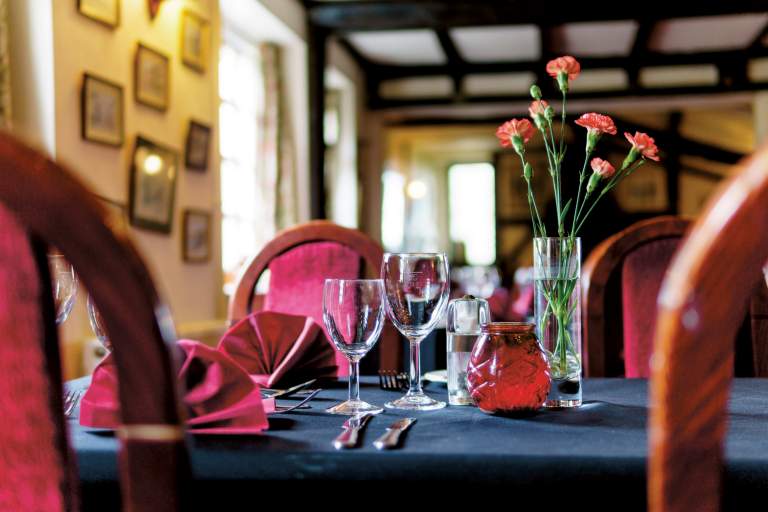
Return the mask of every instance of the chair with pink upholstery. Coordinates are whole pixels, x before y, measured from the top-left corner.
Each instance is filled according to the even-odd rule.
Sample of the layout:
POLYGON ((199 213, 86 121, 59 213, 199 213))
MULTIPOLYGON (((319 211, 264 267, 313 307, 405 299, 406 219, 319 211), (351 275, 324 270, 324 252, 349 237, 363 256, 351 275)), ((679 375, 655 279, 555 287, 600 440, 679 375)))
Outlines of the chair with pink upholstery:
MULTIPOLYGON (((229 303, 228 322, 233 325, 254 311, 266 310, 311 317, 325 329, 322 317, 322 291, 325 278, 355 279, 360 278, 378 278, 384 251, 377 242, 362 232, 340 226, 328 221, 313 221, 284 230, 265 246, 244 268, 229 303), (269 270, 269 289, 265 295, 256 294, 256 285, 265 270, 269 270)), ((403 348, 398 335, 391 324, 387 323, 378 344, 379 369, 399 369, 402 365, 403 348)), ((348 374, 347 358, 337 352, 336 356, 340 377, 348 374)))
MULTIPOLYGON (((594 249, 583 266, 582 281, 582 305, 585 375, 595 377, 625 376, 631 378, 650 376, 650 358, 656 318, 656 301, 666 271, 690 224, 689 220, 672 216, 662 216, 638 222, 604 241, 594 249)), ((751 322, 745 322, 736 340, 737 376, 767 376, 759 334, 768 319, 764 312, 766 308, 765 284, 760 282, 760 276, 755 275, 755 289, 750 304, 751 322)))
POLYGON ((118 430, 121 446, 119 465, 124 509, 138 511, 182 509, 181 489, 191 477, 171 354, 172 330, 144 265, 128 241, 115 236, 106 225, 106 213, 89 192, 64 169, 5 134, 0 134, 0 319, 0 410, 2 414, 0 441, 0 510, 77 510, 77 475, 72 455, 68 447, 63 412, 59 346, 46 252, 53 245, 71 262, 102 313, 113 346, 120 385, 121 425, 118 430))

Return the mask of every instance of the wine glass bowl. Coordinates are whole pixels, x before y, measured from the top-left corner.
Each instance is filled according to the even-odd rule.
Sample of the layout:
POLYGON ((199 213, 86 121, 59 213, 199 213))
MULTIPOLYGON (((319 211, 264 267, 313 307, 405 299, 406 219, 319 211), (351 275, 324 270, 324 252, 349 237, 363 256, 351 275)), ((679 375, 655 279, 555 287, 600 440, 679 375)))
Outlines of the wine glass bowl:
POLYGON ((436 401, 424 394, 421 388, 420 361, 420 343, 435 327, 442 317, 448 302, 450 287, 449 269, 446 256, 441 253, 387 253, 384 257, 382 268, 382 277, 384 284, 387 314, 395 326, 410 342, 411 361, 410 368, 410 385, 408 393, 399 399, 385 404, 386 407, 410 410, 430 410, 445 407, 445 402, 436 401))
POLYGON ((107 351, 112 352, 112 345, 107 334, 104 321, 99 311, 95 305, 91 295, 89 293, 87 300, 87 308, 90 325, 98 340, 107 351))
POLYGON ((64 322, 69 316, 74 305, 77 289, 77 277, 71 264, 66 260, 62 254, 48 254, 48 260, 53 290, 53 295, 56 313, 56 324, 58 325, 64 322))
POLYGON ((355 415, 363 413, 381 413, 383 409, 360 400, 359 393, 359 362, 375 344, 381 333, 384 323, 384 307, 383 282, 379 279, 362 279, 356 280, 326 279, 323 292, 323 320, 327 331, 337 349, 350 361, 349 396, 347 401, 330 408, 326 411, 333 414, 355 415))

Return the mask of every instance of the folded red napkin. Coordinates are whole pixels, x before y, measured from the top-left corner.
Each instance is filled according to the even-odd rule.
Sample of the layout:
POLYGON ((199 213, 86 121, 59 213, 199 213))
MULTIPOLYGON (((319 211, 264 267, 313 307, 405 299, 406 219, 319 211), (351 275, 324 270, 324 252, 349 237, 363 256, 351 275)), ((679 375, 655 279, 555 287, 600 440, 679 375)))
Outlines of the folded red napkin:
MULTIPOLYGON (((178 346, 184 351, 185 359, 178 376, 179 380, 185 382, 186 393, 183 399, 189 414, 187 424, 189 433, 254 434, 268 428, 267 413, 274 411, 274 399, 261 399, 260 387, 243 369, 225 354, 193 340, 178 340, 178 346)), ((103 428, 116 428, 120 423, 116 368, 111 353, 94 370, 91 384, 81 401, 80 412, 80 425, 103 428)))
POLYGON ((334 349, 321 328, 312 318, 268 311, 262 311, 251 314, 230 328, 223 336, 218 345, 218 350, 226 354, 247 371, 256 382, 267 387, 286 386, 299 383, 313 378, 336 377, 337 368, 334 349))

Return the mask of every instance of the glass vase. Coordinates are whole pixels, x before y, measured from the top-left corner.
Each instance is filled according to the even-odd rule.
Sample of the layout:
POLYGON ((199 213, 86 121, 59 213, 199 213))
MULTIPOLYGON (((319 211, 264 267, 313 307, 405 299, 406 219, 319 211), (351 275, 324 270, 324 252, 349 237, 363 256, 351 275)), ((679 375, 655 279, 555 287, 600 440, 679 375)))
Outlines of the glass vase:
POLYGON ((580 268, 581 264, 581 240, 577 237, 539 237, 534 239, 534 249, 535 319, 537 336, 544 349, 549 364, 552 385, 544 407, 560 408, 581 406, 582 401, 581 378, 582 369, 581 352, 580 268))

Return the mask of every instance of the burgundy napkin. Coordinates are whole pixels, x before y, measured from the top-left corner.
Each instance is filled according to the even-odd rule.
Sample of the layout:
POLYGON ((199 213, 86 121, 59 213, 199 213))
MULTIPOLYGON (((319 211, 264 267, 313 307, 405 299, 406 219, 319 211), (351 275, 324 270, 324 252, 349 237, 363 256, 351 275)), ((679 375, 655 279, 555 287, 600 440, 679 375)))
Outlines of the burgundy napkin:
MULTIPOLYGON (((268 428, 267 413, 274 411, 274 399, 262 400, 259 386, 233 361, 224 354, 193 340, 179 340, 178 345, 185 353, 185 359, 177 377, 186 383, 187 390, 184 400, 189 416, 187 423, 189 433, 254 434, 268 428)), ((80 425, 103 428, 116 428, 120 423, 116 368, 111 353, 94 370, 91 384, 81 401, 80 412, 80 425)))
POLYGON ((335 351, 319 325, 309 317, 266 311, 251 314, 230 328, 223 336, 218 345, 218 350, 226 354, 247 371, 256 382, 267 387, 284 386, 295 384, 314 378, 335 377, 337 370, 335 358, 335 351))

